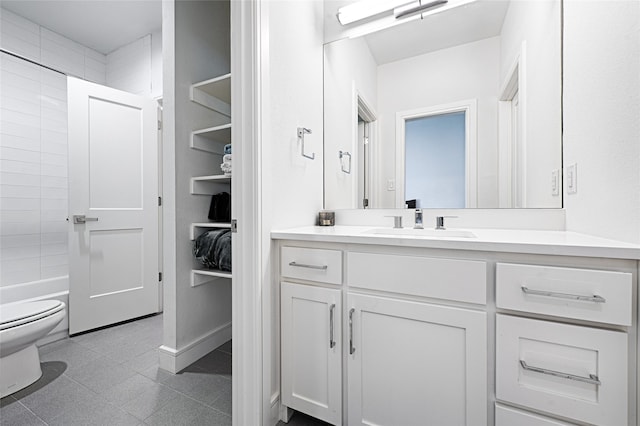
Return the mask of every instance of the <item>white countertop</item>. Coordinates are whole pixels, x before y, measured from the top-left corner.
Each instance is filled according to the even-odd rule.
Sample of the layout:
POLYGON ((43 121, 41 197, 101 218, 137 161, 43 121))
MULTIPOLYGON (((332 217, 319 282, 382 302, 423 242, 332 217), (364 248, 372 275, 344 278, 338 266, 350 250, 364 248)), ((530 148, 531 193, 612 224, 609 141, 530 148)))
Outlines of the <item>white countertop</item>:
POLYGON ((407 235, 396 235, 374 234, 371 230, 382 228, 369 226, 335 226, 329 227, 310 226, 304 227, 271 231, 271 239, 305 241, 384 245, 413 247, 504 252, 612 258, 640 260, 640 245, 611 240, 573 232, 557 231, 491 229, 467 229, 475 234, 476 238, 430 237, 407 235))

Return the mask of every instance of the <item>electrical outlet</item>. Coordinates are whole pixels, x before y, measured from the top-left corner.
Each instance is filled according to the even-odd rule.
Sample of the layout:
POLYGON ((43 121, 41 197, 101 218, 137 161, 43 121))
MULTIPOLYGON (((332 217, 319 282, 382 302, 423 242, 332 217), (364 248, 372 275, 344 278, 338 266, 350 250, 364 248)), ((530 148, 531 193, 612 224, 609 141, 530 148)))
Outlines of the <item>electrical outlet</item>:
POLYGON ((553 196, 558 196, 560 192, 559 186, 560 178, 559 179, 560 173, 558 169, 554 169, 552 172, 551 179, 551 192, 553 196))
POLYGON ((572 164, 567 166, 566 185, 568 195, 569 194, 573 194, 577 193, 577 163, 572 164))
POLYGON ((387 190, 390 191, 395 191, 395 179, 388 179, 387 182, 387 190))

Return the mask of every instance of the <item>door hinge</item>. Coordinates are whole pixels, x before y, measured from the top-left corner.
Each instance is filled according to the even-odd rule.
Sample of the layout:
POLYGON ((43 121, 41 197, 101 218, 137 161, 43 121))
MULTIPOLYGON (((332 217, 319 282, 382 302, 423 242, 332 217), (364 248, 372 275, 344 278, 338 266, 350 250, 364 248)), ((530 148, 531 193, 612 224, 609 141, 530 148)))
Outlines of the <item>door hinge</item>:
POLYGON ((159 272, 159 282, 162 282, 163 280, 163 276, 162 272, 159 272))
POLYGON ((162 130, 162 121, 158 120, 158 125, 157 129, 160 130, 162 130))
POLYGON ((232 219, 231 222, 231 232, 233 233, 237 233, 237 221, 236 219, 232 219))
POLYGON ((162 197, 158 197, 158 206, 162 206, 162 197))
POLYGON ((366 208, 369 206, 369 200, 366 198, 364 198, 363 201, 363 207, 366 208))

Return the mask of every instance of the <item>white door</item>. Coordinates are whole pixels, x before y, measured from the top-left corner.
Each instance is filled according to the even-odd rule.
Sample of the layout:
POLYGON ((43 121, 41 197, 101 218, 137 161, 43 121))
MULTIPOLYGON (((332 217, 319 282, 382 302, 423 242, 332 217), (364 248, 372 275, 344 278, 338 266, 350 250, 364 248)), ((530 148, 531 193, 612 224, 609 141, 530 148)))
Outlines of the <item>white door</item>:
POLYGON ((342 420, 341 407, 342 396, 341 387, 342 378, 341 369, 341 290, 281 282, 281 330, 282 364, 282 401, 285 406, 305 413, 334 425, 340 425, 342 420))
POLYGON ((349 293, 347 310, 348 338, 348 377, 349 425, 410 426, 487 425, 487 363, 486 312, 349 293))
POLYGON ((156 101, 69 77, 68 81, 69 199, 69 240, 70 262, 69 331, 73 334, 153 313, 159 311, 158 153, 157 107, 156 101))

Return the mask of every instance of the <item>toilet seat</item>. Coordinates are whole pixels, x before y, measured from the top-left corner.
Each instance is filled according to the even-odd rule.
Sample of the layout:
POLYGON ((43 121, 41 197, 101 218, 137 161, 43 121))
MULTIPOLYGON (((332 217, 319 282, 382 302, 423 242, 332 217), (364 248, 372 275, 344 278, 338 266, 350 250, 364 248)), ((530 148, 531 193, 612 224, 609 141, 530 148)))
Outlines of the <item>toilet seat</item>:
POLYGON ((42 301, 27 302, 12 304, 2 305, 0 309, 0 330, 3 330, 29 323, 54 314, 64 309, 65 305, 61 301, 55 300, 44 300, 42 301))

